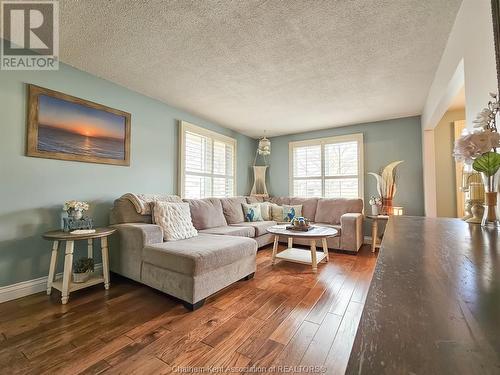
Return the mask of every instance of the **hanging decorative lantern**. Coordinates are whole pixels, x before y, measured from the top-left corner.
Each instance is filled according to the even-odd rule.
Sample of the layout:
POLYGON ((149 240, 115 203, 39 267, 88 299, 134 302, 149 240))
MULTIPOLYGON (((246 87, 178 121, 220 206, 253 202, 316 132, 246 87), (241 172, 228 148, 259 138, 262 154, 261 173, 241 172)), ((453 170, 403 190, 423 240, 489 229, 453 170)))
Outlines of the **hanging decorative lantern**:
POLYGON ((259 140, 258 147, 257 151, 259 155, 261 155, 265 156, 270 155, 271 151, 271 143, 269 139, 268 140, 265 136, 259 140))
POLYGON ((266 175, 267 165, 261 166, 256 166, 257 156, 260 155, 264 157, 264 162, 267 164, 266 156, 270 155, 271 151, 271 141, 264 136, 259 140, 258 145, 255 156, 253 169, 254 171, 254 184, 251 191, 252 196, 264 197, 268 197, 268 194, 266 184, 266 175))

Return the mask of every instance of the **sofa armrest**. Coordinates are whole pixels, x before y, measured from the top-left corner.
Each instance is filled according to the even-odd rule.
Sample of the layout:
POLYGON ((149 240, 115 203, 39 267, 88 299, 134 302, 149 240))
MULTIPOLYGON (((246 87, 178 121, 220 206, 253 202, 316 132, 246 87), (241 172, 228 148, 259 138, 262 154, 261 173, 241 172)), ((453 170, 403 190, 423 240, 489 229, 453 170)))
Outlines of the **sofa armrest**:
POLYGON ((359 213, 346 213, 341 216, 341 241, 340 246, 342 250, 353 251, 357 252, 363 243, 363 214, 359 213))
POLYGON ((110 227, 116 228, 119 236, 129 241, 137 242, 139 244, 143 247, 150 244, 159 243, 163 243, 163 233, 161 227, 158 225, 153 224, 135 223, 127 223, 123 224, 115 224, 110 227))
POLYGON ((142 260, 143 248, 148 245, 163 242, 163 233, 161 227, 153 224, 133 223, 128 223, 124 224, 115 224, 110 227, 117 229, 116 235, 113 236, 112 243, 110 247, 110 266, 112 271, 137 281, 141 281, 142 260))

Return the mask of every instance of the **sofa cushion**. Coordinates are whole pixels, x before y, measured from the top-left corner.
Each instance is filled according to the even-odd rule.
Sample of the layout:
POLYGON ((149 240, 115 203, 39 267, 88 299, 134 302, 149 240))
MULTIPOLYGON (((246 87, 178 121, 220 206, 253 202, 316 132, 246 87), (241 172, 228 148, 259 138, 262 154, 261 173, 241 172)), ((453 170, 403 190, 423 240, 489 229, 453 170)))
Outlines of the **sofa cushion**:
POLYGON ((243 237, 214 235, 208 234, 201 234, 197 236, 183 240, 163 243, 146 246, 143 251, 143 261, 150 264, 179 273, 194 276, 206 273, 236 262, 245 257, 255 256, 257 249, 257 243, 252 239, 243 237))
POLYGON ((245 221, 243 212, 242 205, 247 203, 246 197, 232 197, 230 198, 221 198, 220 200, 223 209, 223 213, 228 224, 234 224, 239 223, 245 221))
POLYGON ((361 213, 363 209, 363 201, 360 199, 320 199, 319 198, 314 222, 323 223, 333 224, 337 225, 340 224, 340 219, 343 214, 348 213, 361 213))
POLYGON ((268 233, 267 230, 268 228, 277 224, 276 221, 261 221, 257 222, 246 222, 238 224, 236 225, 240 227, 246 226, 244 227, 251 227, 255 229, 255 237, 257 237, 265 234, 268 233))
POLYGON ((290 203, 290 198, 288 197, 271 197, 267 200, 270 202, 279 205, 285 205, 283 204, 289 205, 290 203))
POLYGON ((290 200, 290 205, 302 205, 302 216, 310 220, 314 220, 315 218, 317 207, 318 202, 318 198, 308 198, 292 197, 290 200))
POLYGON ((246 200, 248 204, 261 203, 265 201, 263 196, 248 196, 247 195, 246 200))
POLYGON ((201 230, 211 228, 228 225, 224 216, 222 205, 219 199, 215 198, 206 198, 204 199, 185 199, 184 201, 189 203, 190 207, 192 221, 194 226, 197 230, 201 230))
POLYGON ((235 225, 216 227, 202 230, 198 233, 214 234, 221 235, 228 235, 235 236, 248 237, 253 238, 255 235, 255 228, 248 226, 241 226, 237 224, 233 224, 235 225))

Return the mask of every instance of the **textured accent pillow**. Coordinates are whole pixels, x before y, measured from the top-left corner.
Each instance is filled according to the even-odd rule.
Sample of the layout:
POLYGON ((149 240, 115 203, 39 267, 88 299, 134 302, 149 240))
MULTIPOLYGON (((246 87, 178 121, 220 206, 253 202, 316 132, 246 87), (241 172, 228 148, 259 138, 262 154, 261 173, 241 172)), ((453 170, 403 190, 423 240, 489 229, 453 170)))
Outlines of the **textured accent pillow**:
POLYGON ((283 222, 283 207, 276 204, 271 203, 270 206, 271 217, 273 221, 280 222, 278 223, 283 222))
POLYGON ((250 204, 242 203, 243 210, 245 218, 245 221, 250 222, 263 221, 260 204, 250 204))
POLYGON ((193 225, 191 218, 189 203, 175 203, 161 202, 157 201, 154 205, 153 213, 156 224, 162 228, 164 241, 174 241, 194 237, 199 234, 193 225))
POLYGON ((282 220, 286 222, 290 222, 295 218, 293 217, 298 217, 302 216, 302 205, 283 205, 283 215, 282 220))
POLYGON ((264 221, 270 221, 274 219, 272 219, 272 215, 271 208, 272 204, 268 202, 261 202, 263 203, 258 203, 256 204, 260 205, 261 210, 261 214, 264 221))

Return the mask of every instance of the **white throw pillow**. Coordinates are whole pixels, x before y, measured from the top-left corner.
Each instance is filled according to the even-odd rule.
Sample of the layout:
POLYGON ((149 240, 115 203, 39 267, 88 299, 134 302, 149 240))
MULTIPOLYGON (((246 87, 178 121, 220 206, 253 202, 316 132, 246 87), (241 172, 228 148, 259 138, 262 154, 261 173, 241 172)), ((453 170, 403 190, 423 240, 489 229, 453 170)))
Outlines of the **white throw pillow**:
POLYGON ((161 227, 163 231, 163 237, 165 241, 173 241, 190 238, 198 235, 197 231, 194 227, 191 218, 189 203, 170 203, 157 201, 154 205, 153 214, 155 221, 155 223, 161 227))
POLYGON ((256 203, 257 204, 248 204, 242 203, 243 212, 244 212, 245 221, 250 222, 263 221, 260 204, 256 203))
POLYGON ((262 218, 265 221, 269 221, 273 220, 272 217, 271 206, 273 205, 269 202, 264 202, 260 203, 256 203, 260 205, 262 218))

